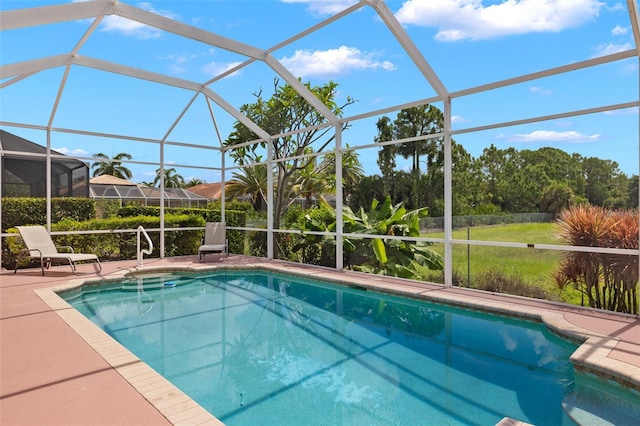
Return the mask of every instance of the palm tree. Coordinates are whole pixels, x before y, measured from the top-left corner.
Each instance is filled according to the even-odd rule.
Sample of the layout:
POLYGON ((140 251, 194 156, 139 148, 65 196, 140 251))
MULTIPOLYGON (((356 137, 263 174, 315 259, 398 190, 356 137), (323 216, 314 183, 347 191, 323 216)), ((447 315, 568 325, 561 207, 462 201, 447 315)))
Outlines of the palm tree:
POLYGON ((206 183, 203 179, 195 177, 193 177, 187 181, 184 186, 186 188, 192 187, 198 185, 206 183))
POLYGON ((172 168, 164 169, 164 173, 162 173, 162 169, 158 168, 156 171, 156 176, 153 182, 153 186, 159 185, 162 177, 164 174, 164 188, 183 188, 185 185, 185 181, 183 177, 177 173, 176 169, 172 168))
POLYGON ((250 195, 255 211, 261 211, 267 202, 267 168, 266 164, 260 164, 256 165, 243 167, 239 172, 233 172, 233 179, 225 186, 225 193, 228 198, 233 198, 245 195, 250 195))
MULTIPOLYGON (((343 192, 343 201, 346 205, 350 196, 354 191, 358 183, 364 176, 364 171, 359 159, 358 153, 350 149, 348 144, 346 144, 346 148, 342 154, 342 170, 343 192)), ((335 162, 335 153, 327 153, 320 168, 326 174, 333 177, 333 188, 335 188, 335 175, 336 171, 335 162)))
POLYGON ((109 175, 123 179, 131 179, 132 173, 129 169, 122 165, 122 160, 128 160, 132 159, 132 155, 125 153, 119 153, 111 158, 103 153, 98 153, 93 155, 92 157, 100 160, 93 163, 91 167, 94 171, 93 176, 105 175, 109 175))
MULTIPOLYGON (((301 169, 294 175, 295 181, 292 189, 294 194, 298 194, 304 197, 306 202, 305 208, 311 207, 311 201, 314 196, 318 197, 322 197, 323 193, 333 192, 335 187, 335 174, 331 175, 329 172, 329 163, 326 156, 319 167, 316 162, 316 157, 305 167, 301 169)), ((289 201, 293 203, 293 199, 289 201)))

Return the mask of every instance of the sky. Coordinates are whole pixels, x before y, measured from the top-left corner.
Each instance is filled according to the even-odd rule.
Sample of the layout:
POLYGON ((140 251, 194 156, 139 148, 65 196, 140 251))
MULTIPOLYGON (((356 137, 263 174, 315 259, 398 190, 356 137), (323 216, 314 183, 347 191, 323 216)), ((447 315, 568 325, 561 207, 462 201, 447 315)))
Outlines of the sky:
MULTIPOLYGON (((639 116, 637 107, 467 133, 466 129, 591 108, 639 101, 638 58, 631 58, 555 76, 527 81, 513 86, 456 98, 459 91, 636 48, 626 2, 585 0, 391 0, 386 3, 445 89, 454 95, 451 108, 454 139, 476 158, 492 144, 499 148, 534 149, 549 146, 590 157, 614 160, 626 175, 639 174, 639 116)), ((398 105, 436 97, 436 91, 371 7, 365 6, 324 27, 278 48, 278 44, 302 33, 357 2, 349 0, 222 0, 123 2, 259 49, 267 50, 296 77, 315 86, 332 81, 338 83, 337 104, 346 104, 349 97, 356 101, 344 108, 343 116, 356 118, 371 111, 391 111, 364 119, 353 119, 342 140, 352 148, 372 144, 377 133, 376 122, 383 114, 394 120, 398 105)), ((74 65, 65 78, 64 67, 47 69, 14 81, 12 76, 0 75, 0 122, 3 129, 45 146, 45 132, 5 124, 14 123, 76 130, 103 134, 175 141, 184 145, 168 145, 164 152, 165 165, 174 166, 185 179, 197 177, 213 183, 220 180, 218 153, 195 145, 217 146, 232 132, 235 119, 224 110, 189 91, 74 65)), ((117 16, 107 16, 78 50, 78 55, 204 84, 236 108, 255 101, 258 92, 269 98, 278 74, 261 60, 246 64, 247 56, 185 38, 117 16)), ((94 20, 90 19, 0 31, 0 62, 2 66, 72 52, 94 20)), ((52 132, 51 149, 87 160, 98 152, 111 156, 125 151, 134 157, 127 165, 134 173, 133 182, 152 182, 160 157, 159 145, 151 142, 134 143, 122 138, 52 132)), ((72 3, 64 1, 2 0, 0 11, 72 3)), ((367 174, 379 173, 376 148, 356 150, 367 174)), ((407 161, 399 161, 398 168, 408 168, 407 161)))

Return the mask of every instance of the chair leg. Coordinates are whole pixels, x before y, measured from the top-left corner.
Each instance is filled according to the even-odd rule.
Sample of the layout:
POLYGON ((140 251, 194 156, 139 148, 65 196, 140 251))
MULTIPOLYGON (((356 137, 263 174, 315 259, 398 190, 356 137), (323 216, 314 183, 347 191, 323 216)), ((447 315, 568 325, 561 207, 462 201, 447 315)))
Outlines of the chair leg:
POLYGON ((24 254, 24 251, 21 250, 19 253, 18 257, 16 261, 15 269, 14 270, 14 275, 15 273, 16 275, 19 264, 19 263, 22 258, 24 254))

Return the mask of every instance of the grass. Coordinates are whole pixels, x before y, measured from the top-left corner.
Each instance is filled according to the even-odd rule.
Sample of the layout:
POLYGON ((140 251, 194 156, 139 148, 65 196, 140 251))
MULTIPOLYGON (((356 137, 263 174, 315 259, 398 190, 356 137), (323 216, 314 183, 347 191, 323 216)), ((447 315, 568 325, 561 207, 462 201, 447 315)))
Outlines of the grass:
MULTIPOLYGON (((500 275, 514 281, 521 281, 524 285, 534 286, 554 296, 555 299, 569 303, 580 304, 580 294, 573 289, 560 290, 556 284, 553 275, 558 268, 563 256, 562 252, 529 248, 522 248, 483 246, 460 244, 454 244, 452 250, 454 275, 460 279, 461 285, 474 287, 478 285, 478 278, 486 279, 490 276, 500 275)), ((557 235, 557 226, 552 223, 526 223, 474 228, 454 230, 452 238, 460 240, 492 241, 543 244, 561 244, 562 242, 557 235)), ((443 244, 434 244, 433 249, 442 254, 443 244)), ((443 238, 443 233, 428 233, 429 237, 443 238)))

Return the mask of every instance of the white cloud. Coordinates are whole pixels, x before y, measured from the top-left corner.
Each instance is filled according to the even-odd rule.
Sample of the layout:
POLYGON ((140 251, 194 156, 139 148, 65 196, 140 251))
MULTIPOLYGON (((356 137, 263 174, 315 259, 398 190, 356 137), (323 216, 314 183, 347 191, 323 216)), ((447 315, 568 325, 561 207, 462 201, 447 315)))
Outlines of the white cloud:
POLYGON ((628 33, 629 31, 629 27, 622 27, 618 25, 617 25, 612 29, 611 34, 614 36, 624 35, 628 33))
POLYGON ((634 74, 638 69, 638 65, 637 61, 627 61, 626 65, 623 66, 621 70, 621 74, 623 75, 627 75, 634 74))
POLYGON ((613 43, 607 44, 602 44, 594 48, 595 54, 591 57, 597 57, 604 56, 625 51, 629 50, 633 48, 630 43, 617 44, 613 43))
POLYGON ((187 71, 187 64, 192 60, 198 58, 198 55, 194 54, 169 54, 164 56, 160 57, 160 59, 167 60, 171 62, 170 68, 172 73, 175 75, 182 74, 187 71))
POLYGON ((565 128, 573 126, 573 122, 572 121, 564 120, 560 120, 556 122, 555 123, 556 126, 565 128))
POLYGON ((453 115, 451 118, 452 125, 453 124, 458 123, 462 123, 467 121, 464 117, 457 115, 453 115))
MULTIPOLYGON (((115 15, 109 15, 104 18, 101 24, 101 31, 120 33, 129 37, 133 37, 142 40, 161 38, 162 33, 159 29, 115 15)), ((174 19, 178 16, 167 10, 157 10, 148 2, 141 2, 137 6, 149 12, 154 13, 167 18, 174 19)))
POLYGON ((617 11, 626 11, 626 5, 624 5, 620 2, 617 2, 612 5, 608 4, 607 5, 607 10, 614 12, 617 11))
POLYGON ((547 96, 552 94, 552 90, 548 89, 544 89, 537 86, 534 86, 530 88, 529 89, 530 92, 539 94, 547 96))
POLYGON ((588 135, 573 131, 565 131, 561 132, 545 130, 538 130, 524 134, 517 134, 508 138, 509 142, 522 143, 549 142, 572 143, 580 143, 595 142, 599 140, 601 135, 599 134, 588 135))
POLYGON ((442 41, 452 41, 464 39, 480 40, 510 35, 538 32, 558 32, 568 28, 576 27, 598 16, 605 3, 594 0, 508 0, 486 5, 480 0, 407 0, 396 13, 397 19, 404 24, 439 28, 436 39, 442 41))
POLYGON ((321 15, 333 15, 342 11, 354 4, 358 2, 357 0, 281 0, 285 3, 299 3, 308 5, 308 10, 314 13, 321 15))
POLYGON ((72 156, 84 157, 89 155, 88 152, 80 148, 74 149, 70 149, 66 147, 62 147, 60 148, 53 148, 53 150, 60 153, 65 155, 72 156))
POLYGON ((356 48, 345 46, 341 46, 337 49, 319 50, 314 51, 306 50, 298 50, 290 57, 285 57, 281 59, 282 64, 286 67, 297 77, 324 76, 348 75, 352 70, 379 69, 391 71, 396 69, 394 64, 388 61, 376 61, 376 53, 365 53, 356 48))
MULTIPOLYGON (((202 71, 206 74, 213 77, 217 76, 241 64, 241 62, 220 63, 218 62, 211 62, 203 67, 202 71)), ((236 71, 230 75, 237 75, 242 71, 236 71)))

